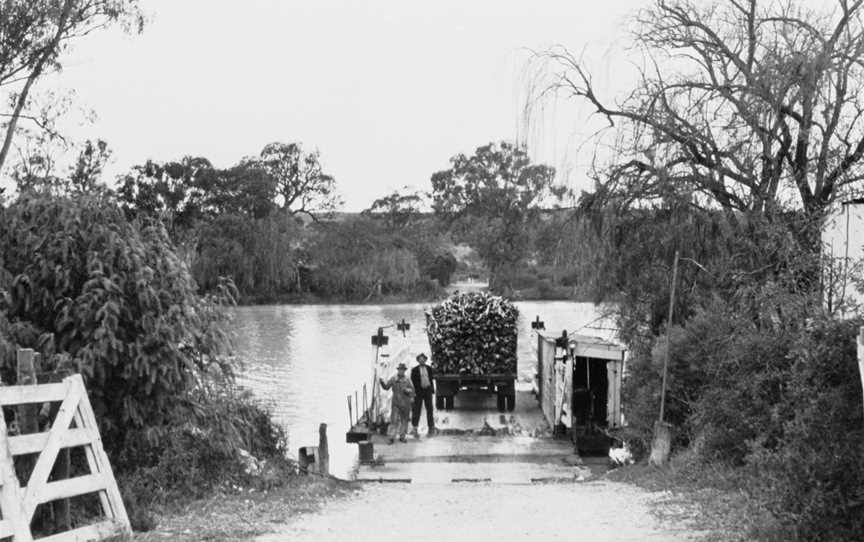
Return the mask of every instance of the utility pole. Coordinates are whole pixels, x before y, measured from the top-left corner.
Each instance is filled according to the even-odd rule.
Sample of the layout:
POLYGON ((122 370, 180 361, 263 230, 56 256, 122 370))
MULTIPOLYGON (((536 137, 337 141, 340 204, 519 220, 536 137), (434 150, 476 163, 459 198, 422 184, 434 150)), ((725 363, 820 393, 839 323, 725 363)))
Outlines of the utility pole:
POLYGON ((669 308, 667 320, 666 339, 667 344, 664 359, 661 389, 661 401, 659 417, 654 426, 654 436, 649 463, 656 466, 662 466, 667 462, 671 449, 671 425, 665 422, 665 404, 668 370, 671 348, 671 331, 673 319, 679 253, 676 249, 674 258, 672 280, 670 292, 669 308))

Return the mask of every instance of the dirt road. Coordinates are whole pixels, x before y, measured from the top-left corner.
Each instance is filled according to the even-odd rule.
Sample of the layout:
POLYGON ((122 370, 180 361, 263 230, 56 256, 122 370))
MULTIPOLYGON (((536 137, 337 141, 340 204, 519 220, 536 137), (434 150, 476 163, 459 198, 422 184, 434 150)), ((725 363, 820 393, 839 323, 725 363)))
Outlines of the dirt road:
POLYGON ((440 484, 366 484, 364 489, 347 498, 330 504, 319 512, 290 519, 275 533, 259 537, 257 542, 308 541, 384 542, 389 541, 496 541, 527 540, 547 542, 562 541, 625 542, 698 540, 698 533, 689 531, 686 525, 661 524, 649 511, 652 500, 660 498, 660 494, 653 494, 629 485, 605 481, 577 483, 535 484, 458 483, 440 484))

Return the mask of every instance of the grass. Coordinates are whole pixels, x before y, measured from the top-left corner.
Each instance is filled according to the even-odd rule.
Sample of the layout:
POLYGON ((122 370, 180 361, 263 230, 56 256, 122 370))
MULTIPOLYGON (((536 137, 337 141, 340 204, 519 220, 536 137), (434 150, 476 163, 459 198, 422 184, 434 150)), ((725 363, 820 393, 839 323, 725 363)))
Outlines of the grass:
POLYGON ((657 500, 653 512, 662 520, 687 523, 705 535, 700 539, 709 542, 780 541, 790 540, 789 534, 778 521, 754 495, 754 479, 741 469, 700 462, 685 453, 673 457, 668 465, 660 468, 642 463, 616 469, 606 475, 606 479, 632 484, 654 492, 667 492, 664 496, 657 500))
POLYGON ((316 511, 328 502, 345 496, 359 490, 359 485, 333 479, 308 476, 290 476, 282 486, 268 490, 241 489, 232 494, 218 494, 179 506, 167 507, 157 512, 158 522, 157 528, 149 532, 136 533, 133 540, 137 542, 151 542, 168 540, 179 542, 219 541, 247 541, 256 536, 274 531, 276 526, 286 523, 295 516, 316 511))

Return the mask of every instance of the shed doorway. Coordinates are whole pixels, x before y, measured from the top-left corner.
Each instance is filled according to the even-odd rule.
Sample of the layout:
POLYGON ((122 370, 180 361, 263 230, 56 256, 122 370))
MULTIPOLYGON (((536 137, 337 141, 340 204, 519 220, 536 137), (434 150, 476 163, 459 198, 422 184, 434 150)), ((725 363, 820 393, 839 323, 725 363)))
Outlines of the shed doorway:
POLYGON ((573 365, 572 412, 573 426, 592 427, 606 427, 608 423, 609 380, 607 365, 607 360, 580 356, 575 356, 573 365))

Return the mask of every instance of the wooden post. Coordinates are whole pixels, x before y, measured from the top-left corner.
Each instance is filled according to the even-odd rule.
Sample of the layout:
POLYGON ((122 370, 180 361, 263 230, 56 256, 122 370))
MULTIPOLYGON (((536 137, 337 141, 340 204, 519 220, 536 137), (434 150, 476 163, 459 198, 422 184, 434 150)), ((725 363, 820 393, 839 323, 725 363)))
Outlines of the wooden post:
MULTIPOLYGON (((17 352, 17 385, 37 385, 34 349, 19 349, 17 352)), ((20 405, 17 410, 17 420, 20 433, 25 434, 35 433, 39 432, 38 421, 39 406, 35 405, 20 405)))
MULTIPOLYGON (((34 349, 17 349, 17 385, 37 385, 34 349)), ((39 432, 38 421, 39 405, 26 404, 16 407, 16 422, 19 434, 30 434, 39 432)), ((31 456, 24 456, 19 461, 16 470, 22 486, 26 484, 36 460, 31 456)))
MULTIPOLYGON (((17 380, 17 385, 38 385, 38 375, 41 371, 41 354, 29 349, 18 349, 17 380)), ((39 422, 40 405, 20 405, 17 411, 20 435, 40 432, 39 422)), ((68 531, 71 527, 70 503, 68 499, 54 500, 51 507, 55 529, 59 531, 68 531)), ((68 448, 63 448, 58 454, 57 462, 52 472, 54 481, 69 478, 71 467, 70 453, 68 448)), ((34 457, 22 458, 20 465, 19 479, 23 480, 24 474, 29 475, 35 463, 34 457)), ((59 403, 51 406, 49 419, 53 420, 56 416, 59 409, 59 403)), ((42 515, 37 521, 47 522, 48 518, 42 515)))
MULTIPOLYGON (((39 355, 32 349, 17 349, 17 385, 25 386, 30 385, 37 386, 37 376, 39 360, 39 355)), ((19 434, 23 435, 36 433, 40 432, 39 423, 39 415, 40 405, 34 404, 25 404, 17 406, 16 413, 16 418, 19 434)), ((29 483, 29 479, 36 463, 36 457, 27 454, 19 459, 16 470, 18 478, 22 486, 29 483)), ((34 525, 38 529, 49 523, 43 513, 35 517, 33 521, 34 525)))
POLYGON ((662 378, 661 395, 661 402, 659 420, 664 423, 665 405, 665 400, 667 381, 668 367, 671 349, 671 331, 673 323, 673 318, 675 294, 679 253, 676 249, 674 259, 672 280, 670 294, 669 308, 667 321, 666 340, 667 344, 664 359, 662 378))
POLYGON ((318 470, 320 475, 329 475, 329 451, 327 435, 327 423, 320 423, 319 428, 318 464, 318 470))
POLYGON ((670 292, 666 334, 666 348, 663 367, 661 390, 661 401, 659 417, 654 426, 654 433, 649 463, 656 466, 664 465, 668 460, 671 449, 671 425, 665 421, 665 400, 668 370, 671 348, 671 333, 673 322, 674 305, 679 255, 679 251, 675 251, 672 280, 670 292))
POLYGON ((857 353, 859 369, 859 374, 861 379, 862 385, 862 391, 864 391, 864 325, 859 329, 859 333, 857 341, 857 353))

